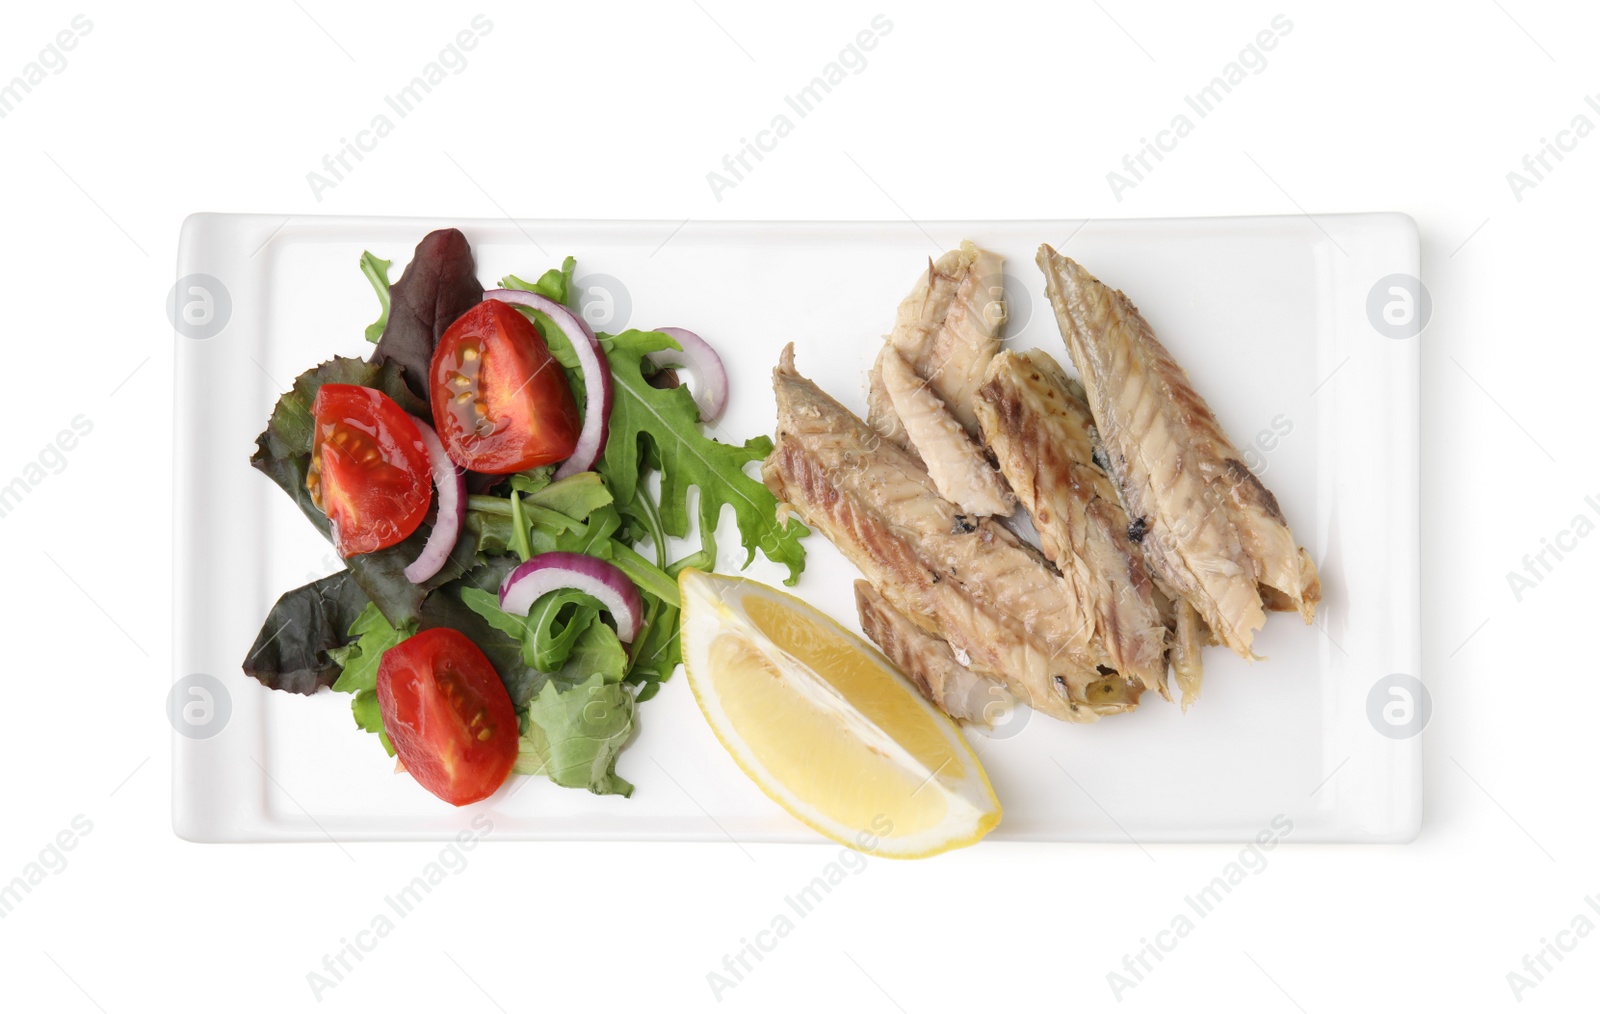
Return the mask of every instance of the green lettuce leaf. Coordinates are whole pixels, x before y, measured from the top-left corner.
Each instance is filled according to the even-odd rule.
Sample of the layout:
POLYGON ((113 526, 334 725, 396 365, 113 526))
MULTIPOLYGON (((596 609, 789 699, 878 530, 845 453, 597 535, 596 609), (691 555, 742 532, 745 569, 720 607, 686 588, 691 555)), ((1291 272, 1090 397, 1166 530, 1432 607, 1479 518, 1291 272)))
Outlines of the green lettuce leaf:
POLYGON ((615 774, 616 757, 632 733, 635 705, 633 696, 623 684, 607 683, 603 674, 597 672, 580 684, 563 690, 554 682, 548 682, 528 705, 528 732, 521 738, 519 755, 513 770, 523 774, 544 774, 560 786, 588 788, 592 793, 630 796, 634 786, 615 774))
POLYGON ((366 328, 365 335, 367 341, 375 344, 379 341, 388 322, 391 306, 389 271, 392 262, 378 258, 369 252, 363 251, 360 263, 362 272, 372 285, 379 299, 381 311, 378 319, 366 328))

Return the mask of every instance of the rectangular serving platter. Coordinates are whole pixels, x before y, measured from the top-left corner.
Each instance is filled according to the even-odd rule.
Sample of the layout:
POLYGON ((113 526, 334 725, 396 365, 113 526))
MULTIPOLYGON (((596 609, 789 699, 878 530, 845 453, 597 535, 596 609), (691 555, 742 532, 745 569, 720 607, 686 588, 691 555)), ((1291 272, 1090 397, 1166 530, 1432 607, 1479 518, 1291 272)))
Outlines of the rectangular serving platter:
MULTIPOLYGON (((173 825, 179 836, 199 842, 444 839, 486 814, 500 839, 821 841, 750 783, 716 742, 680 673, 640 710, 640 731, 617 767, 637 788, 632 798, 602 797, 518 777, 484 803, 456 811, 395 774, 375 741, 353 728, 347 696, 324 692, 311 699, 265 690, 238 668, 277 595, 340 567, 332 550, 248 457, 276 399, 298 373, 335 354, 361 355, 378 304, 356 265, 363 249, 395 262, 395 278, 426 231, 453 224, 470 238, 486 285, 511 272, 530 278, 574 254, 585 313, 597 330, 678 325, 696 330, 722 353, 732 378, 732 399, 716 435, 737 442, 774 428, 770 372, 784 343, 795 342, 798 368, 857 412, 865 413, 864 376, 899 302, 929 259, 967 238, 1005 255, 1010 348, 1044 347, 1071 369, 1032 258, 1041 241, 1054 245, 1133 298, 1270 489, 1321 570, 1325 598, 1314 627, 1275 613, 1257 642, 1260 664, 1208 649, 1204 696, 1187 714, 1150 693, 1136 714, 1075 726, 1022 712, 993 732, 967 730, 1005 810, 990 839, 1062 842, 1241 842, 1269 829, 1294 842, 1405 842, 1421 825, 1420 738, 1398 735, 1374 715, 1393 673, 1419 677, 1418 341, 1384 336, 1369 317, 1369 295, 1382 278, 1420 275, 1417 226, 1403 214, 1101 221, 722 223, 466 220, 196 214, 183 223, 177 276, 205 275, 226 294, 227 319, 210 338, 176 337, 174 679, 201 672, 220 679, 228 715, 206 738, 173 735, 173 825)), ((855 630, 851 566, 818 534, 796 593, 855 630)), ((719 569, 735 571, 743 561, 727 515, 719 569)), ((777 585, 784 572, 759 558, 747 574, 777 585)))

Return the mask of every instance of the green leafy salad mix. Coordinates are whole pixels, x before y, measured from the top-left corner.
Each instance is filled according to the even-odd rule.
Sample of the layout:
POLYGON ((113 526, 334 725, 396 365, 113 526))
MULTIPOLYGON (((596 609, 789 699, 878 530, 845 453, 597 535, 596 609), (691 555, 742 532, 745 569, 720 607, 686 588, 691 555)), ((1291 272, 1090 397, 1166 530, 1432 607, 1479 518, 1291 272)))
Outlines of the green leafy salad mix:
MULTIPOLYGON (((344 569, 280 596, 243 664, 244 672, 270 688, 302 695, 330 689, 349 696, 355 723, 395 755, 393 704, 379 688, 384 656, 424 631, 445 628, 465 636, 491 664, 516 713, 516 773, 544 775, 559 785, 628 796, 633 787, 615 772, 619 754, 634 733, 641 705, 654 696, 680 663, 678 574, 687 567, 709 570, 717 563, 716 528, 724 507, 732 507, 747 566, 757 552, 788 570, 791 585, 804 569, 804 525, 778 516, 776 497, 745 469, 771 452, 772 440, 762 435, 736 445, 707 437, 694 396, 654 354, 682 352, 679 340, 659 330, 594 335, 609 375, 609 415, 591 468, 556 477, 559 461, 506 474, 459 468, 464 504, 452 546, 440 520, 446 512, 445 489, 433 485, 425 522, 381 549, 344 555, 344 569), (581 585, 545 591, 524 614, 502 608, 504 589, 518 567, 546 555, 569 562, 575 553, 610 566, 637 592, 636 631, 581 585), (671 559, 668 540, 690 532, 689 489, 697 489, 698 544, 682 558, 671 559), (418 581, 416 562, 429 551, 443 562, 418 581)), ((341 545, 340 521, 330 522, 329 475, 318 454, 318 393, 329 384, 379 391, 418 423, 439 426, 435 353, 450 327, 485 300, 467 239, 454 229, 425 236, 401 278, 391 286, 388 262, 364 253, 359 267, 377 292, 383 313, 365 332, 375 347, 367 359, 334 357, 301 374, 275 407, 250 462, 286 492, 323 536, 341 545)), ((531 323, 565 376, 581 415, 596 396, 593 362, 575 344, 564 312, 578 313, 571 258, 530 282, 508 275, 500 287, 535 297, 531 305, 510 302, 531 323)))

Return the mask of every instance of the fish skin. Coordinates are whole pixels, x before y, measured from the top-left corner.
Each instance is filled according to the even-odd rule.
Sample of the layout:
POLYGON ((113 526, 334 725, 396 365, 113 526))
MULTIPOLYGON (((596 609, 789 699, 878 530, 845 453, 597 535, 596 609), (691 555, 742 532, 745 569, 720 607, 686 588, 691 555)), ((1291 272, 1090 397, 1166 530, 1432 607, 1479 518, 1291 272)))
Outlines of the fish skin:
POLYGON ((791 345, 773 373, 778 415, 777 439, 761 470, 765 483, 814 530, 821 531, 897 610, 931 634, 943 638, 974 673, 1002 680, 1014 695, 1038 711, 1069 721, 1088 721, 1136 707, 1143 686, 1098 672, 1067 583, 993 519, 968 517, 940 495, 922 465, 795 371, 791 345))
POLYGON ((908 449, 914 447, 940 493, 967 513, 980 516, 1009 515, 1015 510, 1016 497, 976 443, 926 381, 920 379, 896 350, 887 345, 879 359, 883 387, 908 438, 908 449))
MULTIPOLYGON (((885 338, 886 345, 900 354, 920 378, 926 380, 970 436, 977 436, 977 424, 971 399, 1002 339, 1006 321, 1006 308, 1001 283, 1004 259, 965 240, 960 247, 933 261, 898 307, 893 328, 885 338)), ((884 389, 879 364, 869 374, 868 419, 872 426, 901 447, 907 447, 907 439, 884 389)))
POLYGON ((960 662, 946 642, 918 626, 898 610, 866 580, 856 580, 854 587, 858 614, 863 631, 898 669, 910 679, 926 699, 956 720, 989 726, 995 705, 1003 708, 1011 698, 1002 681, 977 674, 960 662))
POLYGON ((1112 474, 1131 517, 1147 526, 1141 546, 1161 583, 1191 604, 1211 633, 1241 656, 1254 661, 1253 636, 1265 623, 1264 604, 1289 605, 1310 622, 1321 591, 1310 556, 1297 547, 1275 499, 1249 470, 1206 403, 1127 297, 1096 279, 1075 262, 1043 244, 1037 258, 1063 339, 1079 373, 1112 474))
POLYGON ((1044 553, 1071 585, 1081 619, 1092 631, 1091 644, 1104 650, 1102 664, 1167 696, 1166 629, 1142 552, 1129 538, 1129 520, 1110 478, 1094 460, 1093 420, 1082 390, 1045 351, 1036 350, 1026 353, 1002 352, 991 362, 975 403, 982 432, 1018 499, 1030 513, 1044 553))

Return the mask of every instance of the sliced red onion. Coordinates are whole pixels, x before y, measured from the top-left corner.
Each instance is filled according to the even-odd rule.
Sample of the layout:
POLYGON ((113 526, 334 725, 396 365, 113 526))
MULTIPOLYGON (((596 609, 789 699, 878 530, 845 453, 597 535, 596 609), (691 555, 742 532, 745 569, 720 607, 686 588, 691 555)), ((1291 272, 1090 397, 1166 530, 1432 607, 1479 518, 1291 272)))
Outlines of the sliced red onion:
POLYGON ((435 430, 420 420, 415 421, 428 453, 434 485, 438 495, 438 506, 436 520, 422 551, 414 562, 404 569, 405 576, 414 584, 422 584, 437 574, 449 557, 465 522, 467 498, 463 473, 448 456, 435 430))
POLYGON ((674 367, 688 369, 694 378, 693 392, 701 420, 710 423, 719 418, 726 406, 729 390, 728 374, 720 358, 713 348, 695 333, 679 327, 663 327, 654 329, 675 339, 683 351, 665 350, 649 354, 647 358, 658 367, 674 367))
POLYGON ((534 556, 507 575, 499 590, 500 607, 506 612, 515 615, 526 615, 538 599, 549 592, 570 588, 592 596, 611 614, 617 625, 619 640, 630 643, 638 634, 642 623, 644 607, 639 591, 620 569, 607 561, 581 553, 565 552, 548 552, 534 556))
POLYGON ((586 390, 585 418, 574 452, 555 472, 556 479, 591 470, 602 455, 608 435, 608 422, 613 400, 612 382, 609 364, 592 329, 566 307, 538 294, 521 290, 496 289, 485 292, 485 298, 528 307, 544 314, 563 332, 578 358, 586 390))

